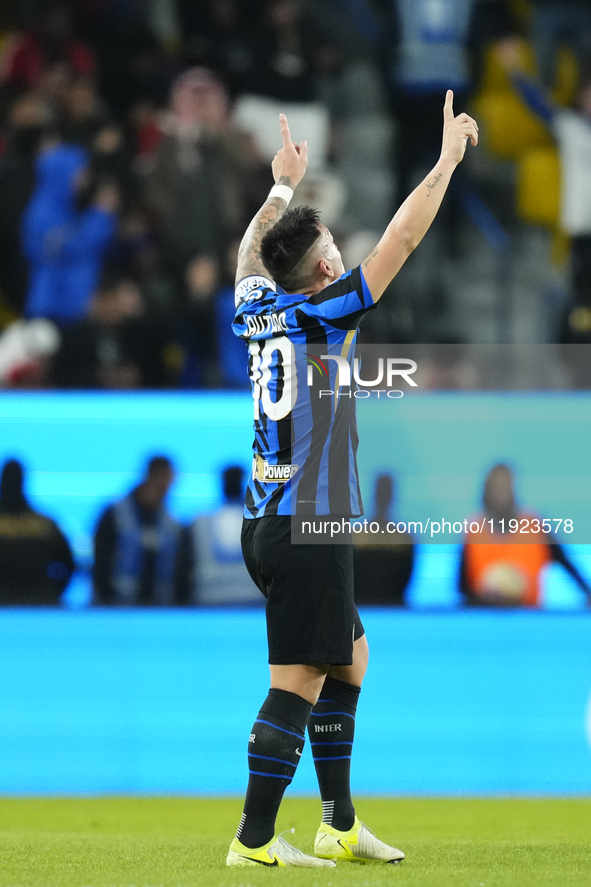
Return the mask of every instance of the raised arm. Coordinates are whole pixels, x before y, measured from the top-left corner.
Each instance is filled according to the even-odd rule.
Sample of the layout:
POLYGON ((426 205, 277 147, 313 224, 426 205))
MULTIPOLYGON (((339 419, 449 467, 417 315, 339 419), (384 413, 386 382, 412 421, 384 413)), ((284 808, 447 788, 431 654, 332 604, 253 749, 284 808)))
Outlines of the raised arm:
MULTIPOLYGON (((260 245, 265 234, 281 217, 287 208, 290 197, 289 190, 285 191, 283 195, 274 194, 277 188, 272 188, 267 199, 250 224, 241 242, 239 249, 236 276, 236 284, 245 277, 252 275, 265 275, 266 271, 260 257, 260 245)), ((286 116, 282 113, 279 118, 283 145, 272 161, 272 172, 276 186, 283 186, 293 191, 304 176, 307 164, 307 144, 305 140, 299 145, 292 143, 286 116)))
POLYGON ((423 181, 404 202, 396 213, 376 247, 362 264, 363 272, 373 298, 376 303, 388 285, 396 275, 408 257, 421 241, 435 218, 454 171, 463 158, 468 138, 475 147, 478 142, 478 127, 475 121, 465 113, 454 117, 453 109, 453 92, 448 89, 444 107, 443 143, 439 161, 423 181))

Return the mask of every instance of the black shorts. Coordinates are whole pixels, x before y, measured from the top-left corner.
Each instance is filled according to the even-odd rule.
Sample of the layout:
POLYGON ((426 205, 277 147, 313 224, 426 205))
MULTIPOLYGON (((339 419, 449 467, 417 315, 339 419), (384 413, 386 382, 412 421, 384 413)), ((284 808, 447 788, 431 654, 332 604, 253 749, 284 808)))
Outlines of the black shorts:
POLYGON ((267 629, 270 664, 309 664, 352 665, 353 641, 361 637, 365 632, 354 601, 353 547, 349 545, 291 545, 291 516, 268 516, 242 521, 242 549, 248 572, 266 598, 267 629))

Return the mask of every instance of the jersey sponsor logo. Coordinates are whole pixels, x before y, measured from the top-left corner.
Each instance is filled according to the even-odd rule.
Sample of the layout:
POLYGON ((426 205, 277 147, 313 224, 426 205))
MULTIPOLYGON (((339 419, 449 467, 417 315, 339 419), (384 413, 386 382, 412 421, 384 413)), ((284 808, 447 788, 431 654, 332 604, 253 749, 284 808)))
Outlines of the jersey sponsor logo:
POLYGON ((263 315, 254 315, 256 316, 245 315, 244 319, 247 328, 246 335, 249 338, 259 335, 265 335, 270 333, 287 331, 286 312, 280 314, 274 313, 263 315))
POLYGON ((341 731, 342 725, 340 724, 327 724, 325 725, 315 725, 315 732, 319 733, 330 732, 334 732, 341 731))
POLYGON ((254 480, 257 480, 263 483, 284 483, 291 479, 299 469, 299 466, 294 464, 270 464, 257 454, 253 460, 253 470, 252 475, 254 480))
POLYGON ((243 301, 252 301, 261 299, 264 295, 266 290, 270 289, 275 291, 275 286, 273 282, 264 276, 251 276, 242 280, 236 288, 235 293, 235 302, 236 306, 243 301))

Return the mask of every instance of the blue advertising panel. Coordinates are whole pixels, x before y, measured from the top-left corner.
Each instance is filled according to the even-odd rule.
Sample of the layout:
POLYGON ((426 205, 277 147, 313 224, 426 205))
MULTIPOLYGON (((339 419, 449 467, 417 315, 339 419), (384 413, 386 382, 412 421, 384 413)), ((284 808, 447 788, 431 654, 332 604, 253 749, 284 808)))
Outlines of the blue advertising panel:
MULTIPOLYGON (((0 629, 0 793, 119 792, 241 792, 244 787, 245 737, 268 685, 263 612, 220 611, 3 611, 0 629)), ((361 702, 353 776, 358 792, 429 793, 590 793, 591 775, 589 694, 591 689, 591 617, 583 611, 585 599, 558 565, 547 569, 543 604, 571 613, 432 612, 457 603, 458 544, 420 545, 408 600, 418 612, 369 611, 363 614, 371 644, 371 669, 361 702)), ((102 507, 136 483, 146 458, 155 453, 171 455, 179 470, 170 505, 183 521, 219 505, 219 472, 231 462, 250 468, 252 402, 248 394, 73 394, 5 395, 0 401, 0 458, 20 457, 28 468, 28 492, 35 506, 56 518, 70 536, 83 567, 88 565, 93 525, 102 507)), ((376 473, 388 471, 397 478, 396 516, 403 520, 417 507, 436 519, 452 498, 459 514, 468 516, 479 508, 483 476, 494 462, 507 461, 515 468, 518 497, 527 507, 548 516, 570 499, 578 509, 588 502, 588 447, 584 444, 591 403, 588 395, 421 395, 387 415, 360 403, 360 475, 368 512, 376 473), (541 413, 561 419, 554 439, 539 434, 541 413), (462 457, 452 448, 454 426, 470 445, 462 457), (526 431, 509 434, 511 415, 526 431), (553 458, 555 480, 548 480, 548 454, 553 458), (480 415, 480 434, 470 427, 480 415)), ((315 791, 314 769, 307 754, 293 788, 302 793, 315 791)), ((591 576, 589 546, 567 545, 569 554, 587 576, 591 576)), ((79 602, 88 601, 88 581, 79 602)))
MULTIPOLYGON (((268 688, 264 615, 261 611, 127 611, 67 612, 7 610, 0 621, 0 794, 165 793, 239 794, 245 789, 247 740, 251 725, 268 688)), ((370 666, 360 701, 352 773, 355 793, 412 794, 591 794, 591 613, 457 612, 435 614, 367 609, 362 615, 370 643, 370 666)), ((308 744, 291 791, 309 794, 317 790, 308 744)))

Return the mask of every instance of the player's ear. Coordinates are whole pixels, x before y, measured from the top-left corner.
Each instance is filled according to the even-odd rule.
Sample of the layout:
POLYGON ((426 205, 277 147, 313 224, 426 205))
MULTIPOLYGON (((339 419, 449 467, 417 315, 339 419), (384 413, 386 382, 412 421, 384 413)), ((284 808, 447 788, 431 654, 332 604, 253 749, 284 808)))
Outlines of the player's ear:
POLYGON ((317 267, 319 272, 322 277, 326 277, 330 278, 334 277, 334 273, 331 266, 327 260, 323 257, 318 260, 317 267))

